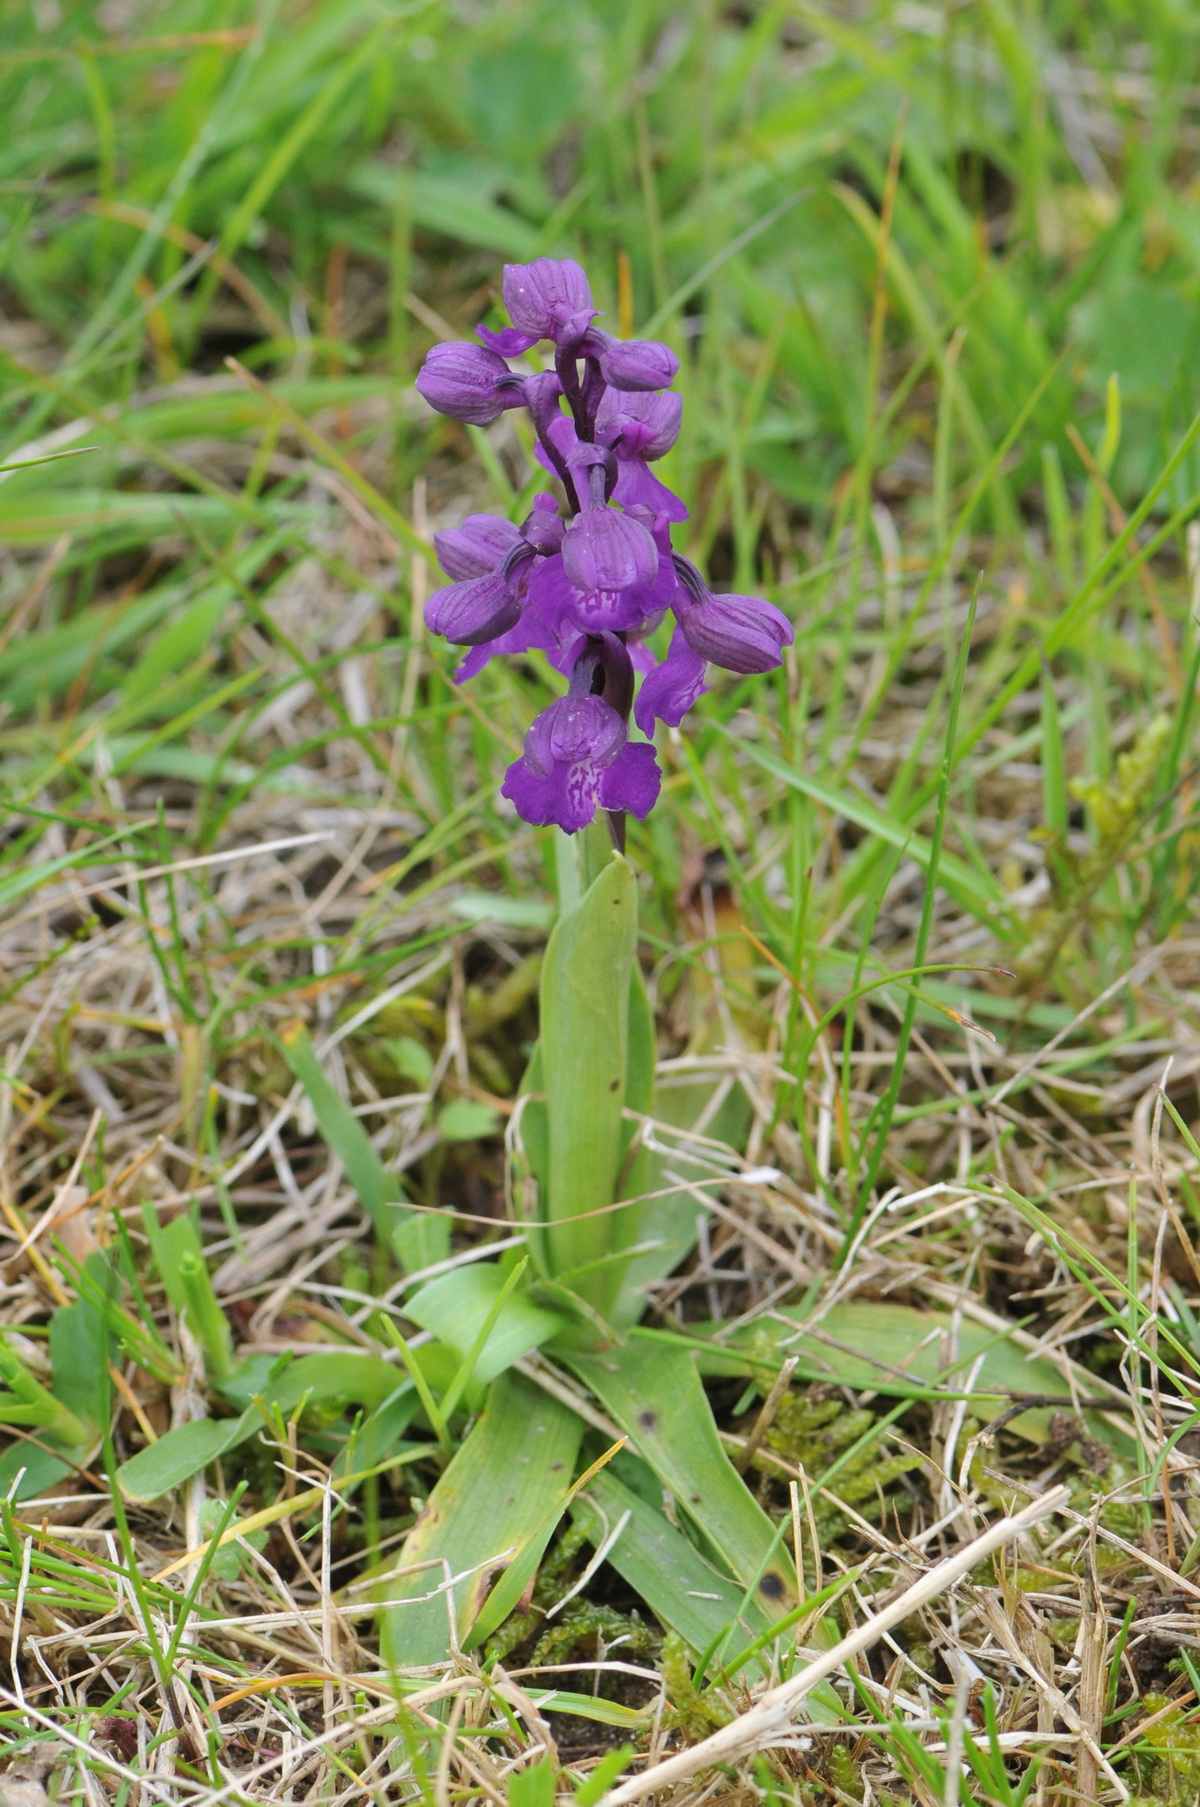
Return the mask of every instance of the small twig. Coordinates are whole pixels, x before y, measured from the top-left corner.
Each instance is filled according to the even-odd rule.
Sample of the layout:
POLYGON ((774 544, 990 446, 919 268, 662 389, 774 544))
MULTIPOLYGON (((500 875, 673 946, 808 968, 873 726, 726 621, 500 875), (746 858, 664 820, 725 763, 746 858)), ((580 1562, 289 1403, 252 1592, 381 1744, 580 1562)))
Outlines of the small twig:
POLYGON ((784 1362, 734 1464, 739 1473, 744 1473, 758 1450, 775 1417, 779 1405, 799 1362, 799 1356, 791 1356, 784 1362))

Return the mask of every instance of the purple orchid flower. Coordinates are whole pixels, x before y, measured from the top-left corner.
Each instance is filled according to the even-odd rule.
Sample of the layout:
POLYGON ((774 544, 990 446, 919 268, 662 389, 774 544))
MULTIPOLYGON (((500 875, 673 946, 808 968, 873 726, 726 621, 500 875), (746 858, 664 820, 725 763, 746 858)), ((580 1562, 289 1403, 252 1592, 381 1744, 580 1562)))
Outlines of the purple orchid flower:
POLYGON ((667 388, 678 372, 679 365, 677 355, 665 344, 652 341, 618 341, 592 328, 587 335, 587 351, 598 363, 601 376, 609 386, 620 391, 653 391, 667 388))
POLYGON ((661 458, 675 445, 682 419, 682 398, 677 395, 607 389, 602 397, 596 416, 596 439, 614 452, 618 462, 613 499, 626 508, 641 505, 673 522, 687 520, 689 512, 677 496, 648 469, 648 464, 661 458))
POLYGON ((562 544, 564 525, 554 498, 545 492, 535 497, 533 510, 521 528, 502 518, 482 514, 468 516, 460 528, 434 534, 439 563, 456 582, 434 593, 425 607, 426 627, 452 642, 473 649, 455 674, 456 683, 476 675, 496 652, 515 653, 536 649, 552 652, 558 648, 559 636, 549 631, 540 615, 523 607, 535 565, 545 565, 562 544))
POLYGON ((653 745, 628 741, 626 722, 633 675, 627 651, 613 635, 589 643, 575 663, 567 695, 553 703, 537 717, 527 734, 522 757, 509 768, 501 790, 527 822, 542 826, 554 823, 571 834, 590 823, 598 807, 646 818, 657 799, 661 778, 653 745), (625 707, 606 699, 605 691, 610 689, 625 707))
POLYGON ((596 314, 587 277, 579 265, 570 260, 538 259, 527 265, 506 265, 503 274, 503 298, 513 326, 496 333, 484 327, 477 328, 486 345, 503 357, 519 355, 541 340, 552 339, 561 346, 578 345, 596 314))
POLYGON ((465 342, 437 344, 431 349, 414 385, 429 404, 440 413, 469 424, 490 425, 507 409, 524 404, 523 382, 494 351, 465 342))
POLYGON ((741 674, 772 670, 794 637, 788 618, 763 599, 711 593, 696 568, 671 549, 671 524, 688 518, 686 508, 648 467, 670 450, 680 432, 681 400, 666 391, 679 367, 671 348, 653 342, 619 341, 600 331, 587 277, 575 262, 544 258, 504 268, 503 291, 511 326, 478 331, 483 344, 435 346, 417 382, 430 405, 454 418, 486 426, 513 405, 527 406, 537 434, 537 458, 562 484, 570 514, 564 519, 553 494, 540 493, 523 525, 479 514, 435 536, 438 557, 451 583, 431 597, 425 615, 430 630, 470 649, 455 674, 456 683, 475 675, 495 654, 540 651, 568 678, 568 693, 546 708, 529 729, 522 757, 510 767, 501 790, 528 822, 577 832, 605 809, 620 846, 626 812, 645 818, 658 796, 661 777, 650 737, 657 721, 676 728, 705 689, 709 662, 741 674), (548 340, 554 347, 554 368, 520 377, 505 362, 548 340), (670 611, 675 622, 668 654, 658 663, 646 643, 670 611), (630 710, 647 741, 629 740, 630 710))
POLYGON ((653 736, 655 719, 676 728, 707 687, 705 681, 707 662, 687 641, 680 626, 675 627, 667 657, 647 675, 640 689, 634 711, 636 723, 648 738, 653 736))
POLYGON ((460 528, 435 532, 434 543, 442 570, 455 582, 482 576, 496 570, 521 540, 521 530, 506 519, 484 514, 467 516, 460 528))
POLYGON ((698 655, 729 670, 743 674, 760 673, 773 669, 780 664, 782 648, 793 643, 792 625, 777 607, 761 599, 736 595, 715 595, 708 591, 698 571, 686 560, 677 556, 674 564, 680 580, 676 612, 684 638, 698 655))
POLYGON ((563 540, 563 564, 567 577, 582 591, 623 591, 652 584, 658 572, 659 555, 651 534, 633 515, 600 505, 577 515, 568 527, 563 540))

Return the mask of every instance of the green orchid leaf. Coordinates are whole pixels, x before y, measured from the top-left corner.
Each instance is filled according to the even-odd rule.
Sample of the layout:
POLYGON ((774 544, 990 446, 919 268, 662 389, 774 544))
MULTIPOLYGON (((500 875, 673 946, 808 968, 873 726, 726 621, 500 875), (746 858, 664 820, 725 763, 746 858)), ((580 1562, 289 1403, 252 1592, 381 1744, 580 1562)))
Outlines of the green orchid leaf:
POLYGON ((401 1550, 394 1575, 375 1584, 382 1611, 382 1645, 385 1662, 396 1669, 443 1661, 450 1647, 451 1611, 460 1638, 470 1631, 487 1596, 496 1569, 506 1567, 566 1504, 583 1428, 577 1415, 522 1377, 508 1372, 493 1383, 486 1408, 440 1477, 401 1550))
POLYGON ((723 1449, 693 1354, 661 1334, 633 1331, 625 1347, 590 1356, 570 1354, 564 1357, 630 1439, 633 1447, 705 1537, 712 1550, 744 1587, 754 1587, 757 1603, 774 1619, 796 1603, 796 1579, 791 1558, 777 1536, 777 1529, 733 1467, 723 1449))
POLYGON ((491 1636, 517 1606, 536 1576, 538 1566, 562 1513, 623 1447, 622 1443, 615 1443, 601 1454, 593 1464, 575 1481, 564 1499, 556 1498, 551 1504, 541 1524, 535 1528, 494 1586, 464 1640, 464 1648, 474 1648, 491 1636))
POLYGON ((556 1783, 556 1767, 552 1761, 544 1759, 511 1774, 508 1783, 508 1807, 555 1807, 556 1783))
MULTIPOLYGON (((616 855, 603 866, 576 907, 560 918, 548 942, 541 978, 541 1073, 546 1102, 548 1173, 542 1199, 551 1274, 567 1271, 609 1254, 612 1244, 611 1212, 625 1143, 624 1108, 628 1049, 630 983, 635 959, 637 894, 631 867, 616 855)), ((611 1274, 598 1282, 600 1309, 617 1276, 611 1274)))
POLYGON ((394 1465, 428 1454, 428 1444, 424 1442, 404 1442, 403 1437, 416 1410, 418 1402, 415 1389, 409 1381, 375 1410, 355 1429, 335 1467, 339 1488, 349 1496, 361 1483, 353 1478, 367 1471, 383 1472, 385 1465, 394 1465))
POLYGON ((303 1402, 315 1406, 344 1408, 353 1404, 375 1409, 401 1389, 409 1390, 411 1386, 400 1369, 365 1351, 332 1350, 296 1359, 269 1391, 269 1396, 287 1415, 303 1402))
POLYGON ((238 1417, 223 1420, 201 1419, 177 1425, 119 1466, 116 1477, 124 1497, 135 1503, 147 1503, 181 1485, 221 1456, 237 1447, 263 1425, 263 1416, 256 1406, 251 1406, 238 1417))
MULTIPOLYGON (((427 1283, 406 1302, 405 1315, 466 1358, 474 1348, 505 1285, 506 1274, 496 1263, 477 1263, 448 1272, 427 1283)), ((567 1322, 562 1316, 537 1305, 519 1291, 505 1298, 474 1366, 474 1377, 489 1382, 514 1363, 561 1331, 567 1322)))
MULTIPOLYGON (((985 1421, 1006 1410, 1016 1396, 1068 1396, 1071 1389, 1061 1367, 1048 1357, 1033 1357, 1002 1330, 963 1319, 956 1324, 948 1313, 917 1309, 885 1301, 855 1300, 834 1306, 815 1321, 807 1335, 801 1315, 781 1308, 770 1319, 736 1330, 729 1344, 773 1364, 795 1355, 799 1376, 897 1397, 963 1389, 971 1378, 972 1411, 985 1421), (951 1367, 945 1365, 952 1337, 957 1354, 951 1367)), ((1053 1408, 1033 1408, 1008 1421, 1006 1428, 1036 1444, 1047 1440, 1053 1408)), ((1117 1449, 1131 1448, 1129 1437, 1097 1411, 1087 1414, 1088 1429, 1117 1449)), ((710 1347, 699 1354, 701 1372, 708 1374, 747 1372, 710 1347)), ((1074 1367, 1077 1387, 1086 1396, 1096 1391, 1095 1376, 1074 1367)))
POLYGON ((367 1352, 346 1350, 310 1355, 283 1366, 272 1361, 273 1376, 264 1377, 259 1365, 247 1363, 234 1370, 222 1391, 227 1398, 249 1400, 237 1418, 196 1420, 173 1428, 119 1467, 117 1477, 125 1497, 142 1503, 160 1497, 241 1444, 264 1425, 264 1412, 277 1411, 286 1420, 301 1407, 329 1421, 353 1405, 367 1406, 371 1414, 359 1428, 353 1467, 356 1471, 385 1459, 398 1444, 417 1406, 414 1385, 395 1368, 367 1352))
MULTIPOLYGON (((18 1503, 36 1498, 49 1492, 55 1485, 74 1472, 74 1463, 32 1442, 19 1439, 0 1455, 0 1494, 18 1503)), ((82 1461, 87 1452, 81 1451, 78 1459, 82 1461)))
MULTIPOLYGON (((608 1550, 606 1560, 634 1590, 667 1629, 676 1631, 698 1655, 738 1619, 745 1588, 705 1559, 693 1543, 639 1490, 633 1489, 623 1478, 638 1460, 627 1455, 619 1463, 596 1478, 572 1505, 571 1515, 597 1546, 628 1516, 625 1527, 608 1550)), ((746 1610, 744 1630, 753 1635, 764 1629, 768 1620, 754 1600, 746 1610)), ((654 1476, 644 1470, 653 1487, 654 1476)))
POLYGON ((473 1141, 498 1134, 501 1119, 494 1108, 482 1102, 466 1098, 452 1099, 438 1113, 437 1128, 442 1139, 448 1141, 473 1141))
MULTIPOLYGON (((609 1469, 595 1477, 571 1507, 572 1517, 597 1546, 625 1521, 615 1542, 608 1545, 606 1561, 626 1580, 666 1628, 677 1632, 697 1655, 721 1645, 745 1650, 749 1659, 768 1641, 779 1614, 765 1612, 761 1599, 746 1600, 746 1589, 716 1569, 646 1496, 646 1489, 628 1486, 622 1476, 636 1477, 638 1468, 654 1484, 645 1466, 626 1453, 609 1469)), ((819 1723, 842 1724, 845 1715, 832 1684, 822 1683, 807 1701, 808 1715, 819 1723)), ((736 1676, 746 1668, 746 1663, 734 1659, 729 1673, 736 1676)))
MULTIPOLYGON (((109 1422, 111 1380, 108 1367, 120 1348, 103 1315, 91 1298, 81 1296, 76 1302, 55 1312, 50 1320, 49 1337, 53 1393, 59 1404, 96 1434, 109 1422)), ((100 1270, 113 1279, 103 1255, 94 1254, 87 1265, 93 1281, 100 1270)), ((67 1429, 64 1440, 75 1441, 72 1432, 67 1429)))

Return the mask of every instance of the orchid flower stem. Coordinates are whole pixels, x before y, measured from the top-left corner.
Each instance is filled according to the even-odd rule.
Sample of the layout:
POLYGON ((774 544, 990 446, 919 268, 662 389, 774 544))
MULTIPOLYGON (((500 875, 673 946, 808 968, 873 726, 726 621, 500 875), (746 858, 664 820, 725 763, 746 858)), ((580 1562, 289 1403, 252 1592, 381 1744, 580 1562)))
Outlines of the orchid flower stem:
POLYGON ((610 828, 610 813, 598 812, 596 819, 578 834, 581 889, 585 892, 612 858, 615 848, 615 835, 610 828))
POLYGON ((556 878, 560 916, 568 914, 579 902, 591 884, 612 858, 614 851, 624 852, 624 812, 599 811, 593 823, 577 833, 568 834, 559 829, 555 833, 556 878))

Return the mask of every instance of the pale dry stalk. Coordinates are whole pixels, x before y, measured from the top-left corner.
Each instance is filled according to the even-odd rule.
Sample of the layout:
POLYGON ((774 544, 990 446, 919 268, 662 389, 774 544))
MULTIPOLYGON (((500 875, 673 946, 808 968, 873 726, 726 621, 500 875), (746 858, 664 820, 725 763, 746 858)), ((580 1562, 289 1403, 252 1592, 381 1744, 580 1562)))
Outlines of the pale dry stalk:
POLYGON ((622 1807, 685 1780, 718 1763, 728 1763, 767 1747, 785 1733, 799 1705, 814 1686, 876 1643, 885 1634, 954 1586, 983 1560, 1060 1509, 1069 1495, 1061 1485, 995 1525, 925 1574, 889 1604, 808 1665, 799 1675, 766 1693, 751 1709, 688 1750, 678 1752, 648 1771, 619 1785, 604 1796, 600 1807, 622 1807))

